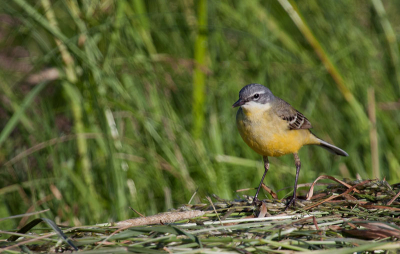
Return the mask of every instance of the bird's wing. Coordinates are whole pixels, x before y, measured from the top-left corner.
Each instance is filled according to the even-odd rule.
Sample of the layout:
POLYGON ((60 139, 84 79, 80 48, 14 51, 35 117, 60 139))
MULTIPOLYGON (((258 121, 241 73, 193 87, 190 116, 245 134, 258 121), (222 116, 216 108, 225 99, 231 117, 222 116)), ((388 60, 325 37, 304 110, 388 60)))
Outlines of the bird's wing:
POLYGON ((288 128, 292 130, 295 129, 308 129, 312 128, 312 126, 308 119, 301 113, 295 109, 288 103, 283 100, 279 99, 277 102, 276 110, 275 111, 278 116, 282 119, 286 121, 287 121, 288 127, 288 128))

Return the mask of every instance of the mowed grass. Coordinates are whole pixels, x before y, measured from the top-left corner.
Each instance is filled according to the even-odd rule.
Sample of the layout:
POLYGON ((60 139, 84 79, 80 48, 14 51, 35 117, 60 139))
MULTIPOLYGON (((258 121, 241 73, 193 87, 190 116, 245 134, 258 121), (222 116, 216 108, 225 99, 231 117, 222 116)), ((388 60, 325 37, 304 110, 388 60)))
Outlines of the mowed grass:
MULTIPOLYGON (((257 187, 263 171, 261 158, 241 140, 235 125, 236 110, 231 107, 243 86, 250 83, 260 83, 269 87, 274 94, 289 102, 309 119, 317 136, 346 150, 350 156, 346 158, 335 156, 317 147, 305 147, 299 152, 302 163, 299 183, 309 182, 322 174, 351 178, 386 178, 389 183, 399 182, 400 118, 399 110, 400 72, 398 34, 400 29, 399 6, 392 1, 303 1, 297 5, 297 1, 185 1, 143 0, 121 1, 96 0, 88 1, 11 0, 0 3, 0 104, 0 203, 0 218, 50 208, 46 216, 58 222, 74 225, 120 220, 135 216, 129 206, 148 216, 187 203, 197 190, 193 203, 203 202, 206 195, 214 194, 230 200, 241 194, 254 195, 255 190, 236 194, 237 189, 257 187)), ((276 190, 293 185, 295 172, 293 157, 273 158, 265 183, 276 190)), ((15 229, 23 220, 7 220, 0 222, 1 228, 15 229)), ((278 193, 281 198, 291 190, 287 189, 278 193)))

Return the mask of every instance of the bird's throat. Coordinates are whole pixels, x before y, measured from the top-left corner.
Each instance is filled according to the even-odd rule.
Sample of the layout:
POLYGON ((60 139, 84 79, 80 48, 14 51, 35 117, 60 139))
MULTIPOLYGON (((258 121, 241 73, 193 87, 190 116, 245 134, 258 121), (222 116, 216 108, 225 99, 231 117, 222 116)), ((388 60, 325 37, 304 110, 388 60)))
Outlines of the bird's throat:
POLYGON ((263 104, 254 102, 250 101, 252 102, 247 102, 247 103, 241 106, 244 114, 247 116, 252 116, 265 113, 267 111, 271 108, 271 104, 269 103, 263 104))

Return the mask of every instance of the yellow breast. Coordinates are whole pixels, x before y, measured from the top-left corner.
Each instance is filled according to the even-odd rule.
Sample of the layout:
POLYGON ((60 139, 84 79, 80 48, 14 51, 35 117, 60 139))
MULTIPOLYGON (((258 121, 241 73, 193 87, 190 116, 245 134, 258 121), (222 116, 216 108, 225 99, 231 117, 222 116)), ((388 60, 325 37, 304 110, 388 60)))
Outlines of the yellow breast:
POLYGON ((240 107, 236 116, 236 121, 239 132, 245 143, 251 147, 256 152, 261 155, 266 156, 278 157, 286 154, 297 153, 300 148, 304 145, 311 144, 315 144, 315 137, 311 134, 309 130, 302 129, 300 130, 290 130, 286 121, 282 119, 273 112, 270 105, 260 106, 260 104, 256 107, 240 107))

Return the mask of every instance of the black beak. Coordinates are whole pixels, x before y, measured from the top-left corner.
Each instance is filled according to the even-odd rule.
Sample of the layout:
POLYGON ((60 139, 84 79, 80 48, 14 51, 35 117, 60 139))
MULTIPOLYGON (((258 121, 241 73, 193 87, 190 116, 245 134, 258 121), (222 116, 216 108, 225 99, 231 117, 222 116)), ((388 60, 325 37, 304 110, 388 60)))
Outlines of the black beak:
POLYGON ((239 99, 239 100, 235 102, 232 106, 234 108, 245 104, 245 100, 243 100, 239 99))

